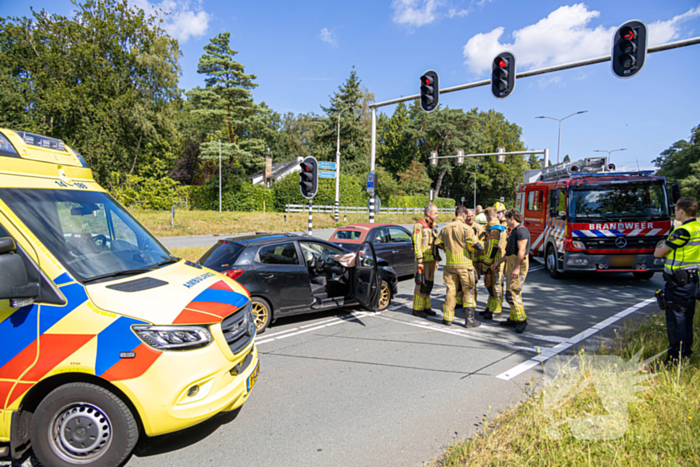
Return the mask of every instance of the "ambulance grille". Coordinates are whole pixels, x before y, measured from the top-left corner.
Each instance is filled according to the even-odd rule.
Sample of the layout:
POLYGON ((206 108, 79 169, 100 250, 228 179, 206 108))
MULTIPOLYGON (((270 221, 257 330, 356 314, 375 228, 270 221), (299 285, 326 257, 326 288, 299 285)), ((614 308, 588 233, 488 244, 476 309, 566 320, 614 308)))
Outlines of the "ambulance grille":
POLYGON ((254 338, 256 333, 255 319, 251 311, 253 305, 249 300, 246 305, 227 317, 222 322, 222 330, 231 351, 235 354, 247 347, 254 338))
POLYGON ((659 241, 667 239, 663 236, 654 236, 650 237, 642 236, 638 236, 634 237, 625 237, 627 241, 627 245, 621 248, 615 244, 617 237, 599 237, 577 238, 575 239, 583 242, 587 249, 609 249, 613 250, 628 249, 654 249, 659 241))

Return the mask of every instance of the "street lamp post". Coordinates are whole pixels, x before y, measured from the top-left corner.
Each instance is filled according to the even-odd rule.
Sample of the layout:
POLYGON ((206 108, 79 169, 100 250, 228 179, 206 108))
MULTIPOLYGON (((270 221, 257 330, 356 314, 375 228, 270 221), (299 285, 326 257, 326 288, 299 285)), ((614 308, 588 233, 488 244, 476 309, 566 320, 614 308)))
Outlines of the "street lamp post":
POLYGON ((594 150, 594 152, 604 152, 608 154, 607 160, 607 164, 605 165, 609 165, 610 163, 610 156, 612 152, 619 151, 623 151, 627 149, 625 148, 620 148, 622 149, 604 150, 594 150))
POLYGON ((344 108, 338 113, 337 134, 337 139, 336 162, 336 181, 335 204, 335 222, 338 223, 339 219, 339 180, 340 152, 339 148, 340 140, 340 117, 342 113, 352 107, 352 105, 349 105, 344 108))
POLYGON ((582 114, 587 112, 587 110, 583 111, 580 111, 572 114, 560 119, 552 117, 546 116, 539 116, 534 118, 546 118, 558 121, 559 123, 558 143, 557 160, 557 164, 561 163, 560 162, 560 154, 561 132, 561 125, 562 121, 566 119, 575 115, 582 114))
POLYGON ((466 170, 464 171, 468 173, 474 175, 474 188, 473 201, 473 205, 474 211, 476 208, 476 190, 477 174, 474 172, 466 171, 466 170))

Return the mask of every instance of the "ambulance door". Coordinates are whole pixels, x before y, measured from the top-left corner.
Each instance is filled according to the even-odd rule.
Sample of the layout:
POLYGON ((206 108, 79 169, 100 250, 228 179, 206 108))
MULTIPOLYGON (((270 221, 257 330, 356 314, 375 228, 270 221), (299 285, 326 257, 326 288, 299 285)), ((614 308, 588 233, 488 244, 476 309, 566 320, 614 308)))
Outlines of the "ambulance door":
MULTIPOLYGON (((17 383, 23 373, 34 364, 37 356, 38 322, 38 306, 34 305, 22 306, 12 306, 10 298, 0 298, 0 339, 3 343, 0 355, 0 409, 6 409, 25 389, 26 383, 17 383)), ((14 240, 0 223, 0 239, 9 238, 14 240)), ((0 254, 5 255, 17 255, 16 249, 11 252, 3 248, 0 254)), ((14 275, 14 271, 2 271, 9 274, 14 275)), ((5 436, 0 425, 0 436, 5 436)), ((9 280, 8 276, 0 280, 9 280)), ((4 277, 0 271, 0 278, 4 277)), ((3 242, 4 246, 8 242, 3 242)))
POLYGON ((537 251, 543 242, 543 237, 546 219, 546 196, 547 186, 543 185, 528 186, 524 203, 524 224, 531 236, 531 244, 537 251))

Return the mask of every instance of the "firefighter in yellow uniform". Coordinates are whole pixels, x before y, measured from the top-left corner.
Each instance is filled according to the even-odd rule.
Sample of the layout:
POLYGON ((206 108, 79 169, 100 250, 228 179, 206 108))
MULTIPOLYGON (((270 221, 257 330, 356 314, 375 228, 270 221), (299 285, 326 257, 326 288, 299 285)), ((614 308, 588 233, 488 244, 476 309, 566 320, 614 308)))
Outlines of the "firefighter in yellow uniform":
MULTIPOLYGON (((485 250, 479 250, 473 249, 471 250, 465 250, 465 253, 473 263, 474 268, 473 270, 475 285, 473 289, 471 300, 476 307, 477 299, 477 285, 479 281, 483 262, 483 257, 485 250)), ((474 213, 471 209, 467 209, 467 216, 465 220, 467 226, 473 230, 475 236, 481 241, 482 245, 486 245, 486 236, 484 227, 475 221, 475 217, 474 213)), ((457 295, 457 308, 463 308, 464 298, 464 293, 460 286, 457 295)))
POLYGON ((483 245, 476 236, 473 229, 466 224, 467 210, 464 206, 458 206, 455 211, 455 218, 441 230, 439 237, 440 241, 439 245, 446 250, 446 265, 443 271, 443 280, 447 289, 445 301, 443 307, 443 324, 451 326, 454 319, 454 311, 457 301, 458 285, 462 287, 466 319, 465 327, 475 327, 481 325, 475 318, 475 309, 476 303, 472 301, 473 294, 472 290, 476 287, 474 280, 474 265, 467 252, 484 249, 483 245))
POLYGON ((493 314, 498 314, 502 312, 503 292, 502 282, 504 265, 502 264, 493 271, 490 269, 493 264, 499 262, 504 255, 505 251, 507 232, 507 228, 501 225, 497 218, 495 208, 490 207, 485 210, 485 214, 487 219, 488 243, 486 250, 482 272, 484 276, 484 284, 489 293, 488 301, 486 311, 479 313, 487 320, 493 319, 493 314))
POLYGON ((428 314, 435 317, 436 313, 432 309, 430 296, 434 283, 434 277, 439 261, 436 261, 438 235, 437 234, 437 224, 438 208, 432 204, 428 204, 424 210, 425 218, 414 225, 413 232, 413 239, 416 267, 414 295, 412 307, 413 315, 425 318, 428 314))

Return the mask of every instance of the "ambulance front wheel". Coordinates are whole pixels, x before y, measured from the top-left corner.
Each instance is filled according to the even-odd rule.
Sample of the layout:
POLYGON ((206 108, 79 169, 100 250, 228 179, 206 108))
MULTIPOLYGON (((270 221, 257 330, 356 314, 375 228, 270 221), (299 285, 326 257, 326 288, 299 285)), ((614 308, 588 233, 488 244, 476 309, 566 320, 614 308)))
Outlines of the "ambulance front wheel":
POLYGON ((547 251, 545 259, 545 263, 551 277, 555 279, 562 278, 563 274, 558 271, 557 266, 557 255, 555 250, 553 246, 549 244, 547 251))
POLYGON ((59 387, 47 395, 41 402, 33 415, 30 430, 30 440, 37 465, 57 467, 79 466, 98 467, 110 467, 122 465, 134 448, 138 439, 138 428, 132 413, 121 399, 106 389, 90 383, 71 383, 59 387))

